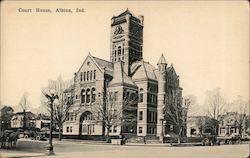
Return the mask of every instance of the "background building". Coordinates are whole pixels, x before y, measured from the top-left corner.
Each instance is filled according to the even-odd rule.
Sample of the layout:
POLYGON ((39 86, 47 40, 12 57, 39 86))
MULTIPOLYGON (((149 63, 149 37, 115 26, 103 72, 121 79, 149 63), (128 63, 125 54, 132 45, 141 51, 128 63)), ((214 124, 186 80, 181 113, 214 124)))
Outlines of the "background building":
POLYGON ((11 128, 17 128, 28 129, 32 129, 36 128, 36 125, 35 114, 34 114, 31 112, 19 112, 15 113, 12 117, 11 122, 11 128))

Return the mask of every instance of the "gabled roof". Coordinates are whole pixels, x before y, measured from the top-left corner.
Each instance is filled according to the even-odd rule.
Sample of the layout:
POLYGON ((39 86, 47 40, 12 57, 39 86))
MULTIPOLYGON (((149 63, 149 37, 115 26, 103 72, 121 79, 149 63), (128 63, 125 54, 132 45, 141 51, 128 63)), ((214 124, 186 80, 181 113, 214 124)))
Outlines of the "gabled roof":
POLYGON ((31 112, 18 112, 13 115, 24 115, 24 113, 27 114, 36 115, 31 112))
POLYGON ((176 72, 172 64, 171 65, 171 66, 167 68, 167 72, 170 73, 172 71, 175 76, 177 76, 176 72))
POLYGON ((147 78, 145 79, 157 80, 155 72, 156 68, 149 63, 150 62, 146 62, 142 60, 140 61, 138 61, 132 64, 131 69, 132 76, 133 80, 136 79, 147 78))
POLYGON ((89 53, 87 57, 86 57, 84 61, 77 72, 78 73, 81 69, 88 58, 90 58, 98 68, 100 71, 105 72, 105 71, 103 70, 107 68, 109 71, 113 71, 113 63, 105 60, 103 59, 98 58, 93 56, 89 53))
POLYGON ((101 59, 97 57, 92 56, 93 58, 96 62, 101 68, 107 68, 113 70, 113 63, 105 60, 103 59, 101 59))
POLYGON ((167 64, 166 60, 163 54, 162 54, 158 62, 157 61, 157 65, 162 64, 167 64))

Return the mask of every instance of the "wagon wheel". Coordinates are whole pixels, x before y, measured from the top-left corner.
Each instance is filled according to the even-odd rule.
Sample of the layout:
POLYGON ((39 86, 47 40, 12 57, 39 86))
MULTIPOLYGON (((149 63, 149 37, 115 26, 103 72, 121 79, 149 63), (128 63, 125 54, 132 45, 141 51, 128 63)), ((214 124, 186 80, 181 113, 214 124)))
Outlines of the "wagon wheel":
POLYGON ((206 146, 208 146, 210 143, 209 139, 207 138, 206 137, 203 141, 203 145, 206 146))
POLYGON ((28 137, 28 135, 25 135, 24 138, 27 139, 28 137))
POLYGON ((36 136, 36 140, 40 141, 41 137, 40 136, 36 136))
POLYGON ((233 143, 232 140, 228 140, 228 144, 232 144, 233 143))

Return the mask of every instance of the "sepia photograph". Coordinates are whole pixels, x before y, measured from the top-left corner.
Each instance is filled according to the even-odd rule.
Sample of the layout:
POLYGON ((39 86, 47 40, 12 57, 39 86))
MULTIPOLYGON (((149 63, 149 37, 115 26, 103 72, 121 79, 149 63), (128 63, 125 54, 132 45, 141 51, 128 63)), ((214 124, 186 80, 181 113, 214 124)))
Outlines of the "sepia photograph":
POLYGON ((240 1, 138 1, 45 1, 5 0, 1 3, 1 20, 0 24, 1 32, 0 73, 0 158, 50 157, 55 158, 112 158, 116 157, 129 158, 249 158, 250 122, 249 91, 249 2, 244 0, 240 1))

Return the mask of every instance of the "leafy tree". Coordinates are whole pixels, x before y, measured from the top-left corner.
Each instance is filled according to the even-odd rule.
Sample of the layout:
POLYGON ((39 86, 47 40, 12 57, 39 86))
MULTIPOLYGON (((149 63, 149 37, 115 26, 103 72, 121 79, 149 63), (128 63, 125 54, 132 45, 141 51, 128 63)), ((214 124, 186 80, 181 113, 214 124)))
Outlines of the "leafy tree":
POLYGON ((11 126, 11 119, 13 115, 14 111, 12 107, 8 106, 5 105, 2 109, 1 107, 1 117, 0 119, 1 123, 0 121, 1 125, 1 130, 5 130, 10 128, 11 126))

